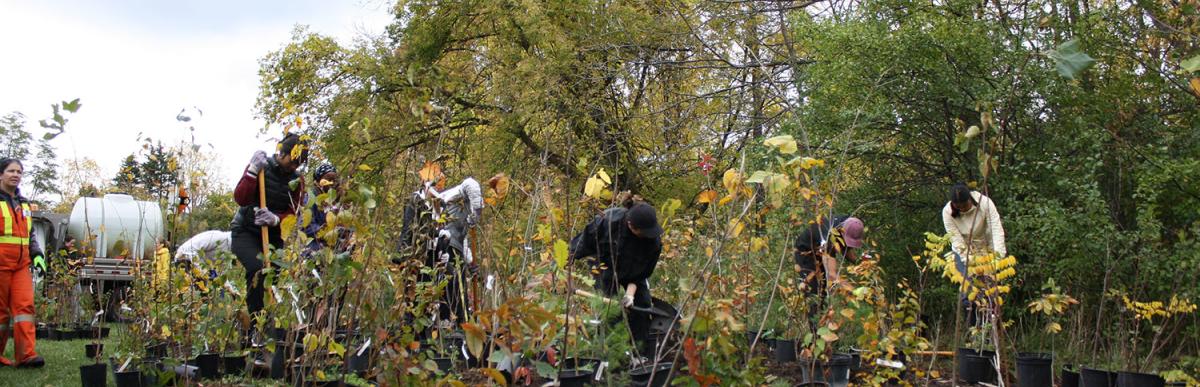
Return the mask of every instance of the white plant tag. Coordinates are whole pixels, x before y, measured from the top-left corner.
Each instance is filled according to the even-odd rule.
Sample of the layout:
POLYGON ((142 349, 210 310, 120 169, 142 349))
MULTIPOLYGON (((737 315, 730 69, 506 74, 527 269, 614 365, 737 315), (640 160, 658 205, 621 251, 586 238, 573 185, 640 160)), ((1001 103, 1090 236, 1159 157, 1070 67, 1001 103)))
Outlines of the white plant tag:
POLYGON ((356 353, 356 356, 362 356, 362 355, 367 348, 371 345, 372 341, 372 339, 368 338, 368 340, 360 346, 356 353))
POLYGON ((877 359, 876 362, 877 365, 888 367, 890 368, 901 369, 905 368, 904 363, 897 361, 891 361, 883 359, 877 359))
POLYGON ((604 370, 606 369, 610 362, 604 361, 599 366, 597 370, 595 375, 594 380, 598 382, 601 381, 604 370))
POLYGON ((485 289, 489 290, 493 290, 494 288, 494 280, 495 280, 494 276, 489 274, 486 279, 485 289))
POLYGON ((278 303, 282 303, 282 299, 277 288, 274 285, 270 288, 272 289, 272 293, 277 304, 278 303))

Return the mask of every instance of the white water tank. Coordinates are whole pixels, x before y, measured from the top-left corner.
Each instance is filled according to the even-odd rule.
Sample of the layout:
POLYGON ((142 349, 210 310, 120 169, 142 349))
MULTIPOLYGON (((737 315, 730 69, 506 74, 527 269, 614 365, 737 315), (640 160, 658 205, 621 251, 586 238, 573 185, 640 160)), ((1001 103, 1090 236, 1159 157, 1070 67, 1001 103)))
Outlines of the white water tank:
POLYGON ((76 240, 76 246, 85 247, 84 241, 93 240, 94 244, 87 247, 98 258, 115 258, 127 251, 130 257, 138 259, 152 257, 156 243, 163 236, 163 215, 157 202, 135 200, 132 196, 124 194, 107 194, 100 198, 86 197, 78 199, 75 203, 67 225, 67 234, 76 240))

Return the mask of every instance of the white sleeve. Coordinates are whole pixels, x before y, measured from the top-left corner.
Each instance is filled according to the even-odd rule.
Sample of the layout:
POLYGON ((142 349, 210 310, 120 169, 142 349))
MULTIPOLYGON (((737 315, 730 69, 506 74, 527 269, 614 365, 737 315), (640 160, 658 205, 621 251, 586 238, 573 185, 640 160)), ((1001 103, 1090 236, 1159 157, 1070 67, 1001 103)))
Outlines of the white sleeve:
POLYGON ((461 184, 448 189, 442 191, 436 194, 436 198, 443 203, 448 203, 462 197, 463 193, 463 185, 461 184))
POLYGON ((942 212, 942 216, 945 229, 950 238, 952 251, 965 259, 966 244, 961 232, 959 230, 952 214, 951 204, 947 203, 942 212))
POLYGON ((998 210, 990 198, 983 195, 980 206, 982 207, 986 206, 988 224, 990 233, 992 238, 992 250, 995 251, 1000 258, 1007 257, 1005 238, 1005 234, 1000 216, 998 210))

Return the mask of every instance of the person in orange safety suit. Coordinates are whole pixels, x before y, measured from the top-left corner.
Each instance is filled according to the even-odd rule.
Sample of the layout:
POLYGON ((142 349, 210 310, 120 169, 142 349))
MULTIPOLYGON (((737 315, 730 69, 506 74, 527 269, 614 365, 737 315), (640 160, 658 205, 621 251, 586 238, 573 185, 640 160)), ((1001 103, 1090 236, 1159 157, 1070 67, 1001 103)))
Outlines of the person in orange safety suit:
POLYGON ((36 353, 34 298, 31 265, 45 271, 45 260, 40 248, 32 237, 32 211, 28 200, 21 196, 18 188, 23 172, 23 164, 17 159, 5 158, 0 160, 0 221, 0 287, 0 366, 14 366, 13 361, 3 357, 9 337, 13 337, 15 365, 19 367, 42 367, 46 361, 36 353))

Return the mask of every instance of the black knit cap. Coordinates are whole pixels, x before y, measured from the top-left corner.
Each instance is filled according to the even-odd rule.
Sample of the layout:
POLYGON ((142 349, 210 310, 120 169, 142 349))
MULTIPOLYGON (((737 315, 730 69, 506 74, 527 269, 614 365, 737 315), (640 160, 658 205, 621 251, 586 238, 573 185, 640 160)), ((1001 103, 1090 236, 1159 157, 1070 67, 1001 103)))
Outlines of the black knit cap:
POLYGON ((643 203, 639 203, 628 210, 627 217, 633 227, 641 233, 641 237, 650 239, 657 238, 664 232, 657 219, 656 210, 648 204, 643 203))

